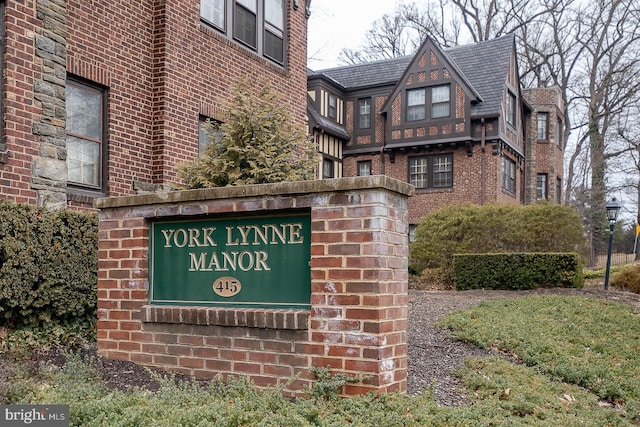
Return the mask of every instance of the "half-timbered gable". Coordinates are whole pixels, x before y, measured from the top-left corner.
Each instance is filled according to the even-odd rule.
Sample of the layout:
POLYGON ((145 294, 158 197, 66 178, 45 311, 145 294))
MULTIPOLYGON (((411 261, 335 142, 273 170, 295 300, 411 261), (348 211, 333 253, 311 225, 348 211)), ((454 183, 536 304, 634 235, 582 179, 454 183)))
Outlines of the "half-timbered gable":
POLYGON ((336 82, 322 75, 317 75, 313 79, 310 74, 307 92, 307 108, 310 133, 315 142, 320 155, 317 168, 317 175, 318 179, 339 178, 343 176, 342 162, 344 142, 351 139, 351 134, 344 128, 345 114, 344 88, 336 82))
POLYGON ((470 131, 470 114, 471 104, 481 101, 481 97, 468 82, 455 63, 430 39, 426 40, 412 59, 381 111, 387 116, 386 145, 387 150, 432 144, 464 145, 469 139, 470 131))

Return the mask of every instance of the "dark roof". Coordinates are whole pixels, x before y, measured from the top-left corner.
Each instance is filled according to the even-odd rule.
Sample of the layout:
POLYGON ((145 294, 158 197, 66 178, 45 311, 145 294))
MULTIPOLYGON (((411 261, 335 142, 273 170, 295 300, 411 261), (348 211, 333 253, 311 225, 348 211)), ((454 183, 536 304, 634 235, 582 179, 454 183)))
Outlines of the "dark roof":
MULTIPOLYGON (((471 87, 483 100, 472 108, 472 115, 484 115, 499 114, 505 81, 506 82, 511 52, 514 45, 515 36, 511 34, 494 39, 474 44, 455 47, 442 51, 447 55, 462 74, 471 87)), ((324 70, 310 71, 309 76, 323 76, 337 83, 346 90, 352 90, 370 87, 397 83, 412 60, 414 56, 405 56, 395 58, 354 65, 343 66, 324 70)))
POLYGON ((396 84, 412 60, 412 56, 401 57, 359 64, 339 67, 317 71, 313 74, 320 74, 326 76, 348 90, 375 86, 396 84))
POLYGON ((326 133, 344 140, 349 140, 351 137, 344 127, 320 115, 316 110, 312 99, 307 95, 307 110, 311 120, 313 122, 321 129, 326 133))
POLYGON ((510 34, 495 39, 471 45, 461 46, 444 51, 449 55, 476 90, 483 97, 483 102, 476 104, 472 109, 472 115, 480 115, 499 114, 502 103, 502 97, 507 79, 511 54, 514 44, 515 36, 510 34))

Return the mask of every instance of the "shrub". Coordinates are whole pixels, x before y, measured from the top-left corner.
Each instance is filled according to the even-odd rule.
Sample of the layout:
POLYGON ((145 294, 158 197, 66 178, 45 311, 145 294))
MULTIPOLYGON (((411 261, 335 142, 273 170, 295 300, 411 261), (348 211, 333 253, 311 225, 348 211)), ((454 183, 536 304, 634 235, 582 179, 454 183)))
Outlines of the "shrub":
POLYGON ((63 210, 53 212, 23 204, 0 201, 0 326, 13 328, 42 326, 51 323, 77 323, 84 320, 92 323, 96 316, 97 250, 97 217, 92 214, 80 213, 63 210))
POLYGON ((539 287, 582 287, 584 283, 582 272, 582 263, 580 257, 576 254, 540 253, 510 253, 508 254, 467 254, 454 256, 455 286, 457 290, 476 289, 499 289, 512 290, 533 289, 539 287))
POLYGON ((416 241, 412 243, 410 253, 410 263, 413 269, 420 271, 426 268, 434 268, 442 270, 442 276, 450 286, 453 282, 453 255, 470 253, 545 252, 575 252, 585 257, 588 252, 588 244, 581 225, 579 215, 571 208, 555 204, 543 203, 523 206, 517 205, 491 204, 482 206, 467 203, 450 205, 429 214, 422 218, 416 230, 416 241))
POLYGON ((222 131, 222 137, 212 138, 213 141, 194 162, 178 165, 179 176, 188 188, 200 188, 269 183, 313 179, 316 162, 316 148, 302 127, 290 126, 291 118, 280 96, 268 82, 262 81, 252 82, 247 78, 239 82, 234 89, 233 100, 227 107, 230 115, 229 119, 219 126, 209 123, 205 131, 209 133, 214 129, 222 131))
POLYGON ((640 294, 640 264, 635 264, 623 268, 618 272, 612 275, 610 281, 610 285, 617 287, 622 288, 631 292, 638 293, 640 294))

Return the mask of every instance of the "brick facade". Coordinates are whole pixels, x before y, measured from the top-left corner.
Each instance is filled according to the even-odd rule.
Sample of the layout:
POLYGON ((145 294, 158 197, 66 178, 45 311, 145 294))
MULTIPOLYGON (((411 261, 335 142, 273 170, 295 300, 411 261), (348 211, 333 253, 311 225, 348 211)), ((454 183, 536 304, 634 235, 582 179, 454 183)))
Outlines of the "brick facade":
POLYGON ((521 90, 514 35, 509 35, 475 44, 444 50, 428 37, 412 58, 404 57, 310 72, 308 76, 309 110, 323 113, 317 101, 317 93, 332 93, 344 101, 351 113, 334 120, 327 116, 316 118, 310 131, 316 135, 326 132, 337 134, 343 145, 343 177, 357 176, 359 161, 371 161, 371 175, 382 174, 406 182, 415 182, 419 187, 409 203, 409 222, 414 226, 425 215, 448 204, 466 202, 482 205, 488 203, 522 204, 536 202, 536 180, 538 173, 548 176, 548 201, 559 202, 557 186, 562 184, 563 150, 557 143, 556 132, 557 122, 552 120, 549 127, 550 140, 542 142, 536 139, 536 118, 539 111, 548 112, 550 117, 563 122, 561 95, 557 88, 521 90), (445 183, 433 184, 435 168, 424 159, 414 161, 414 180, 410 179, 410 159, 414 156, 426 157, 445 154, 443 164, 451 160, 452 167, 445 183), (446 112, 433 117, 430 90, 445 88, 446 112), (371 126, 359 127, 360 102, 371 106, 371 126), (409 107, 409 94, 414 96, 409 107))
POLYGON ((6 30, 3 140, 0 144, 0 196, 22 202, 56 207, 73 206, 90 209, 93 198, 133 194, 139 189, 155 189, 175 181, 175 163, 193 158, 198 152, 198 122, 200 114, 222 121, 227 116, 224 107, 234 83, 243 76, 267 80, 283 96, 295 123, 304 125, 306 118, 306 14, 304 6, 295 8, 292 2, 286 2, 285 66, 276 65, 200 22, 200 1, 162 2, 147 0, 123 3, 106 0, 96 0, 91 2, 56 0, 4 1, 6 30), (106 90, 106 181, 103 193, 67 188, 65 126, 65 80, 68 75, 106 90))
POLYGON ((284 384, 295 375, 301 376, 288 390, 295 395, 311 382, 308 367, 317 366, 359 376, 361 381, 346 387, 343 393, 406 391, 407 365, 406 327, 407 323, 408 283, 407 260, 408 250, 407 223, 408 195, 412 194, 411 186, 382 176, 323 181, 288 183, 100 199, 98 294, 98 350, 106 357, 131 361, 200 377, 244 375, 260 386, 284 384), (167 217, 177 218, 209 215, 285 213, 292 208, 309 211, 311 218, 311 283, 300 286, 311 286, 311 310, 234 309, 213 307, 150 306, 148 291, 149 221, 167 217))
POLYGON ((523 96, 534 108, 528 119, 527 128, 533 130, 537 129, 537 121, 538 113, 546 113, 549 119, 548 128, 548 139, 544 141, 538 140, 537 132, 532 131, 527 133, 527 178, 525 192, 525 200, 529 203, 536 201, 536 179, 538 174, 547 174, 547 200, 554 202, 562 202, 562 195, 558 188, 558 183, 562 184, 563 178, 563 166, 564 138, 562 134, 563 129, 558 130, 558 125, 564 124, 564 105, 561 92, 559 87, 528 89, 523 91, 523 96))

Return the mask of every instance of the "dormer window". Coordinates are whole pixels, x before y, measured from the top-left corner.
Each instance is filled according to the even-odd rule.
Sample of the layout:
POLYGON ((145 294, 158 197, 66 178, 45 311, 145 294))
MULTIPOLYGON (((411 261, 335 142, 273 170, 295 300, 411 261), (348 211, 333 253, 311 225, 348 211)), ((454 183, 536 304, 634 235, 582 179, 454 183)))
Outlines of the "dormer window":
POLYGON ((335 119, 337 118, 337 99, 335 95, 329 94, 328 117, 335 119))

